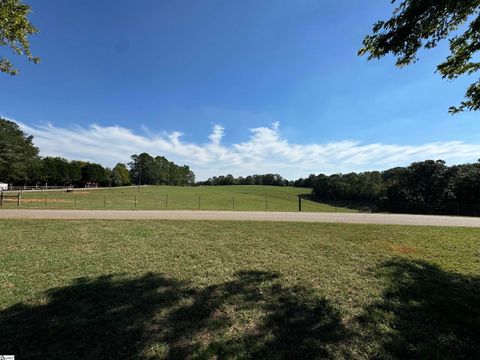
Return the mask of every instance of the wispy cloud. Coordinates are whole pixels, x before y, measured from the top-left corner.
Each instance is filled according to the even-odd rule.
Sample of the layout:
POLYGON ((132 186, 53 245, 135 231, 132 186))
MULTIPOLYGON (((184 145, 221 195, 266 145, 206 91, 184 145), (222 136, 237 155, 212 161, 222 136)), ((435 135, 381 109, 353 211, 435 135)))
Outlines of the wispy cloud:
POLYGON ((79 159, 98 162, 111 167, 117 162, 128 162, 131 154, 147 152, 153 155, 163 155, 177 163, 190 165, 197 175, 197 179, 205 179, 211 176, 230 173, 235 176, 271 172, 279 173, 287 178, 292 179, 314 173, 330 173, 382 169, 427 159, 443 159, 450 163, 471 162, 480 158, 480 144, 465 143, 460 141, 437 142, 420 145, 401 145, 377 143, 366 144, 355 141, 343 141, 327 143, 299 144, 291 143, 281 135, 280 123, 276 122, 269 127, 259 127, 250 129, 250 136, 242 142, 233 144, 221 144, 226 129, 219 125, 214 125, 211 133, 205 143, 191 143, 182 140, 182 133, 176 132, 153 134, 149 131, 144 134, 138 134, 129 129, 117 126, 105 126, 91 125, 87 127, 78 126, 69 128, 58 127, 51 124, 34 126, 19 123, 25 132, 34 136, 34 142, 40 148, 42 156, 60 156, 70 159, 79 159))
POLYGON ((223 138, 224 134, 224 129, 222 126, 218 125, 215 125, 214 124, 212 133, 209 135, 209 139, 211 140, 213 144, 219 145, 222 138, 223 138))

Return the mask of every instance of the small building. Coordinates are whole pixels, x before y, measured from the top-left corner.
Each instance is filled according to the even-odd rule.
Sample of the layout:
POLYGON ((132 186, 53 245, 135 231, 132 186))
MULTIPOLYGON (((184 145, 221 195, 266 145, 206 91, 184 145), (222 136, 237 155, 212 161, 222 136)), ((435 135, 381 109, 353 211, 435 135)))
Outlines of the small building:
POLYGON ((8 185, 9 184, 5 183, 0 182, 0 191, 3 191, 8 190, 8 185))

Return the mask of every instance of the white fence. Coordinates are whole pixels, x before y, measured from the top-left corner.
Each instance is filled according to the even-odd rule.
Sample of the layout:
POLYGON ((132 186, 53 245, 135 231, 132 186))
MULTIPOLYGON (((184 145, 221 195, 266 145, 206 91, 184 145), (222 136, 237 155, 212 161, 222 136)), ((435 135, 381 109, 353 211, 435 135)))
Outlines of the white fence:
POLYGON ((6 192, 12 191, 19 192, 37 192, 52 191, 70 191, 82 189, 95 190, 109 189, 130 188, 137 188, 141 187, 144 188, 150 185, 139 185, 141 186, 135 185, 126 186, 108 187, 103 187, 88 185, 80 187, 75 186, 71 185, 59 186, 14 186, 8 185, 8 189, 0 190, 6 192))
POLYGON ((10 191, 40 191, 59 190, 64 190, 73 189, 73 186, 9 186, 8 189, 10 191))

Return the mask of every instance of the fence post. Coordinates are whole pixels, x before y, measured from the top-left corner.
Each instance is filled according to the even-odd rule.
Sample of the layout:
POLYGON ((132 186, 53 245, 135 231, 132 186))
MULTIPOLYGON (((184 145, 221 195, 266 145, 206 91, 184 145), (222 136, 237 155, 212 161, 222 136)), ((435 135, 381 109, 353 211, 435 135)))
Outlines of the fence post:
POLYGON ((44 197, 44 205, 47 206, 47 194, 45 194, 44 197))
POLYGON ((201 195, 199 195, 198 198, 198 208, 200 211, 201 207, 201 195))
POLYGON ((137 206, 137 197, 135 194, 134 199, 134 208, 138 207, 137 206))
POLYGON ((17 196, 17 207, 21 206, 20 205, 21 194, 19 193, 17 196))
POLYGON ((0 195, 0 206, 3 206, 4 196, 3 191, 0 195))
POLYGON ((301 195, 298 195, 298 211, 301 212, 302 210, 302 203, 301 199, 302 201, 301 195))

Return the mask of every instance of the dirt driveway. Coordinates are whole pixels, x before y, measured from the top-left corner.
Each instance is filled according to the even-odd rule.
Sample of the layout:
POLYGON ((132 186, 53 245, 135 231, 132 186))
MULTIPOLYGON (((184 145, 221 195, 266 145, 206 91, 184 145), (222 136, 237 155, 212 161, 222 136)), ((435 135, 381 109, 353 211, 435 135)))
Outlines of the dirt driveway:
POLYGON ((1 209, 0 214, 0 219, 93 219, 134 220, 217 220, 240 221, 271 221, 294 222, 341 223, 370 224, 422 225, 427 226, 447 226, 480 227, 480 218, 468 217, 392 214, 324 213, 290 212, 213 211, 166 211, 118 210, 55 210, 41 209, 37 210, 23 209, 1 209))

